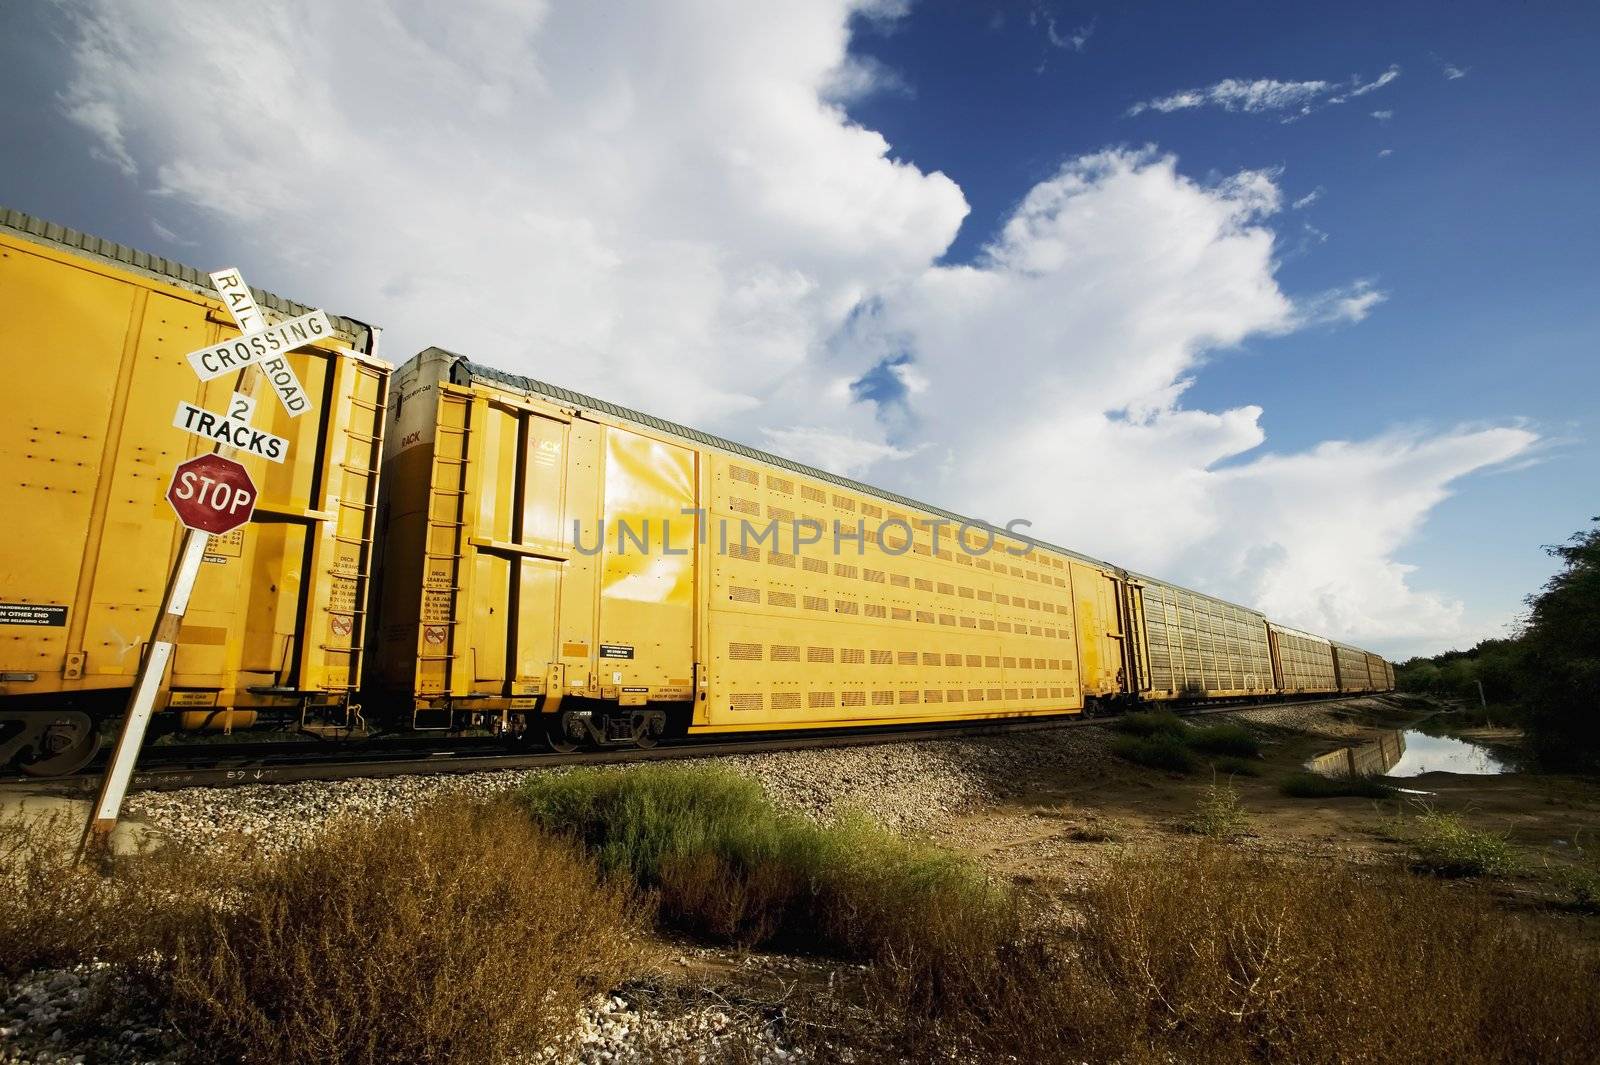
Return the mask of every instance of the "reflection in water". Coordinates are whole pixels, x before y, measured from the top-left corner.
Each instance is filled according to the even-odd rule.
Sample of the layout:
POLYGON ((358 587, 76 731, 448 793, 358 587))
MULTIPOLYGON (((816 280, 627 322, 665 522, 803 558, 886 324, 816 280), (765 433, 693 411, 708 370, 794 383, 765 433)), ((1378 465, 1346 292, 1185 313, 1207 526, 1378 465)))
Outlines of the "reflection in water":
POLYGON ((1395 730, 1381 734, 1377 740, 1357 746, 1346 747, 1312 759, 1306 767, 1327 776, 1380 775, 1398 778, 1416 776, 1430 772, 1447 772, 1468 775, 1493 775, 1506 772, 1508 768, 1484 747, 1452 737, 1432 736, 1416 730, 1395 730))

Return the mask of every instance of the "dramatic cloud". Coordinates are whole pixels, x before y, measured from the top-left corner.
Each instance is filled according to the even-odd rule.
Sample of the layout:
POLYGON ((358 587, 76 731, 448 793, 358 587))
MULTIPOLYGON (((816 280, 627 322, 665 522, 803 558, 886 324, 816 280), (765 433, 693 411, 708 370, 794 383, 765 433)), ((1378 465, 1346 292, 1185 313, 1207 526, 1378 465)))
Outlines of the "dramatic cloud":
POLYGON ((1125 114, 1135 116, 1148 111, 1166 113, 1210 106, 1233 112, 1257 113, 1268 112, 1289 112, 1286 121, 1309 114, 1321 107, 1341 104, 1352 98, 1360 97, 1384 87, 1400 76, 1400 67, 1392 66, 1372 81, 1364 82, 1355 76, 1343 83, 1318 80, 1298 81, 1225 79, 1208 87, 1187 90, 1132 105, 1125 114))
MULTIPOLYGON (((166 233, 217 233, 256 284, 386 325, 387 356, 398 362, 428 343, 611 398, 997 520, 1029 518, 1041 536, 1264 606, 1335 635, 1379 641, 1452 624, 1461 607, 1411 589, 1394 553, 1458 477, 1514 456, 1532 442, 1525 429, 1486 429, 1325 444, 1303 454, 1262 454, 1261 409, 1193 410, 1181 402, 1196 373, 1247 340, 1358 323, 1385 295, 1359 278, 1330 291, 1288 295, 1277 282, 1277 174, 1249 170, 1202 184, 1157 150, 1103 152, 1070 161, 1028 192, 974 263, 940 264, 968 209, 955 182, 896 159, 884 137, 851 121, 840 102, 878 91, 910 91, 893 72, 849 54, 853 20, 897 18, 900 5, 683 3, 433 6, 381 2, 193 7, 179 20, 165 4, 105 0, 72 7, 80 34, 61 104, 107 164, 107 180, 138 181, 166 233), (1342 557, 1323 521, 1358 530, 1342 557)), ((1246 111, 1322 105, 1379 88, 1394 72, 1368 83, 1240 83, 1198 91, 1206 104, 1246 111)))

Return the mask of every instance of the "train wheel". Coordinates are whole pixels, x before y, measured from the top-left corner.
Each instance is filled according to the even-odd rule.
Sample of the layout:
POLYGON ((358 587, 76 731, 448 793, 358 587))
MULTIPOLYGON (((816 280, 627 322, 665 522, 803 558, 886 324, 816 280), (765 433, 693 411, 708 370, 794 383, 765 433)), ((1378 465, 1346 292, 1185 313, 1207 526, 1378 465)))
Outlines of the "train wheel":
POLYGON ((544 723, 545 746, 553 753, 560 754, 570 754, 578 750, 578 742, 566 735, 564 727, 564 715, 557 714, 549 721, 544 723))
POLYGON ((99 745, 99 734, 94 722, 87 714, 76 711, 67 711, 55 716, 42 730, 31 754, 19 760, 18 767, 25 775, 42 778, 68 775, 81 769, 94 757, 99 745))

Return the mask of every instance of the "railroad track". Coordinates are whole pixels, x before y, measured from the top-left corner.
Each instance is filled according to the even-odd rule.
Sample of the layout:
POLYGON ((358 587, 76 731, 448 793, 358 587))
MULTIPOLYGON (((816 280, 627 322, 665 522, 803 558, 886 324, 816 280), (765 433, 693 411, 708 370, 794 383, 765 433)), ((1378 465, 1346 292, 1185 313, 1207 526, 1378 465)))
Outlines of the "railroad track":
MULTIPOLYGON (((361 754, 344 747, 307 758, 305 748, 322 746, 316 743, 242 743, 237 750, 220 743, 208 751, 153 748, 143 753, 144 765, 134 776, 129 790, 175 790, 190 787, 218 787, 371 777, 375 778, 678 760, 1002 735, 1109 724, 1117 718, 1071 715, 1010 721, 989 721, 909 729, 809 731, 803 733, 757 734, 747 739, 684 740, 647 749, 604 749, 569 753, 506 750, 502 741, 449 741, 451 746, 419 744, 361 754)), ((0 777, 0 790, 73 796, 92 795, 99 784, 104 765, 98 760, 77 774, 55 778, 0 777)), ((1374 697, 1368 694, 1270 703, 1237 703, 1182 711, 1187 718, 1262 708, 1284 708, 1374 697)))

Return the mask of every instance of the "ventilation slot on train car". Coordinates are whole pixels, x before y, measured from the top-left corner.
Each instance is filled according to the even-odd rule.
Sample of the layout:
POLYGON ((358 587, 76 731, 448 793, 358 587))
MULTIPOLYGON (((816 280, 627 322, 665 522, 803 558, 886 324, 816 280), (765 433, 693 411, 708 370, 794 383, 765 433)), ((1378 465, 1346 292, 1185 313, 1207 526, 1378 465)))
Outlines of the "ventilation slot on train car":
POLYGON ((904 666, 914 666, 918 664, 917 652, 913 651, 900 651, 897 655, 898 664, 904 666))
POLYGON ((827 611, 829 608, 829 600, 824 597, 808 596, 803 596, 803 607, 810 610, 827 611))
POLYGON ((882 509, 877 506, 863 502, 860 506, 860 510, 863 515, 877 519, 881 519, 883 514, 882 509))
POLYGON ((920 693, 917 691, 899 691, 899 701, 902 704, 915 703, 920 703, 920 693))
POLYGON ((796 645, 771 645, 769 652, 771 662, 800 662, 800 648, 796 645))
POLYGON ((826 503, 828 498, 826 493, 807 485, 801 485, 801 494, 804 499, 815 502, 826 503))
POLYGON ((839 563, 835 563, 833 568, 834 576, 852 579, 856 579, 859 573, 856 566, 839 563))
POLYGON ((922 556, 931 556, 931 548, 927 545, 918 543, 913 545, 912 549, 915 554, 922 556))
POLYGON ((923 701, 927 703, 943 703, 943 693, 938 690, 924 690, 923 695, 923 701))
POLYGON ((892 573, 889 579, 890 584, 895 587, 908 588, 910 583, 910 579, 907 575, 898 573, 892 573))
POLYGON ((808 707, 812 709, 831 708, 835 705, 835 695, 832 691, 822 692, 813 691, 808 693, 808 707))
POLYGON ((1062 697, 1063 691, 1060 687, 1050 687, 1050 697, 1057 699, 1062 697))
POLYGON ((968 694, 968 701, 979 702, 984 701, 985 695, 983 689, 969 689, 968 694))
POLYGON ((917 590, 922 591, 932 592, 934 586, 932 581, 922 578, 915 578, 915 586, 917 590))
POLYGON ((759 589, 734 586, 729 587, 729 597, 731 601, 745 603, 760 603, 760 597, 759 589))
POLYGON ((769 551, 767 559, 768 563, 772 565, 789 568, 793 568, 795 564, 795 556, 792 554, 788 554, 776 551, 769 551))
POLYGON ((941 664, 941 659, 939 653, 922 652, 922 664, 936 666, 941 664))
POLYGON ((866 604, 863 611, 865 616, 873 618, 883 619, 887 617, 887 612, 884 606, 877 604, 866 604))
POLYGON ((835 653, 833 648, 816 647, 812 646, 807 648, 807 661, 814 664, 823 663, 833 663, 835 659, 835 653))
POLYGON ((1020 698, 1024 700, 1030 700, 1034 698, 1034 689, 1030 688, 1022 688, 1020 691, 1020 698))
POLYGON ((730 710, 737 711, 757 711, 763 709, 763 696, 759 694, 730 694, 730 710))
POLYGON ((885 571, 867 568, 862 571, 862 579, 869 582, 882 583, 886 582, 886 575, 885 571))
POLYGON ((992 570, 992 565, 989 559, 983 558, 977 558, 974 563, 977 569, 985 571, 992 570))
POLYGON ((728 471, 730 479, 744 483, 760 486, 760 476, 756 471, 729 464, 728 471))
POLYGON ((847 707, 858 707, 866 705, 866 693, 862 691, 845 691, 841 693, 840 700, 842 706, 847 707))
POLYGON ((738 661, 760 661, 762 657, 763 644, 755 643, 733 642, 729 644, 729 658, 738 661))
POLYGON ((935 624, 935 615, 931 612, 918 610, 915 614, 915 618, 918 623, 935 624))
POLYGON ((771 709, 776 710, 793 710, 801 708, 801 698, 799 693, 789 692, 775 693, 771 696, 771 709))
POLYGON ((835 494, 832 498, 833 505, 837 508, 848 511, 855 511, 856 507, 855 501, 847 497, 835 494))
POLYGON ((888 650, 873 649, 870 653, 871 664, 876 665, 889 665, 893 664, 893 652, 888 650))
POLYGON ((795 519, 795 512, 787 508, 768 505, 767 509, 767 516, 771 519, 792 523, 795 519))
POLYGON ((991 688, 987 690, 987 696, 990 701, 999 701, 1002 697, 1000 689, 991 688))
POLYGON ((894 692, 885 690, 876 690, 872 692, 872 704, 875 706, 888 705, 892 705, 894 701, 894 692))
POLYGON ((953 627, 956 625, 956 615, 942 614, 938 614, 938 624, 953 627))
POLYGON ((966 628, 977 628, 977 619, 972 617, 962 616, 960 619, 960 626, 966 628))
POLYGON ((808 557, 802 559, 803 567, 806 571, 815 573, 828 574, 828 564, 824 561, 808 557))
POLYGON ((794 482, 789 479, 768 475, 766 479, 766 486, 769 491, 792 495, 794 491, 794 482))
POLYGON ((843 599, 839 599, 835 601, 835 612, 846 615, 856 615, 859 611, 857 602, 843 599))
POLYGON ((843 664, 865 664, 866 660, 866 654, 864 649, 856 648, 845 648, 840 650, 840 662, 843 664))
POLYGON ((757 548, 735 544, 729 544, 726 552, 728 556, 745 561, 757 562, 761 561, 761 551, 757 548))
POLYGON ((733 512, 753 516, 759 516, 760 510, 759 505, 754 501, 736 497, 730 497, 728 503, 729 510, 733 512))
POLYGON ((958 667, 963 665, 963 655, 955 653, 946 653, 944 656, 943 664, 947 666, 958 667))
POLYGON ((979 629, 985 631, 993 631, 995 628, 995 623, 992 619, 982 618, 979 621, 979 629))
MULTIPOLYGON (((984 665, 987 668, 1000 668, 1003 662, 999 656, 985 656, 984 665)), ((968 664, 976 666, 978 656, 968 656, 968 664)))
POLYGON ((796 598, 793 593, 768 590, 767 595, 767 602, 769 606, 792 608, 796 605, 796 598))
POLYGON ((911 611, 907 608, 902 608, 896 607, 891 609, 892 620, 903 621, 907 621, 911 619, 911 611))

